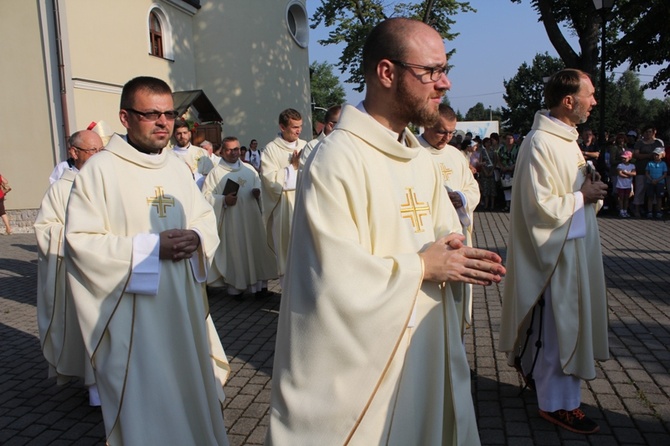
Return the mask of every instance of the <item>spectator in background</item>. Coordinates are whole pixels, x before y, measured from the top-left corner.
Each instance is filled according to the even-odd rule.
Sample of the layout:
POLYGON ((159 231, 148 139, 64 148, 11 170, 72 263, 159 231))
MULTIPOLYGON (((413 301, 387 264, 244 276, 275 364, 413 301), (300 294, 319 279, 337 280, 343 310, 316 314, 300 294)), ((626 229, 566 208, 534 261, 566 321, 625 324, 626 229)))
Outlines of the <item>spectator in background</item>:
POLYGON ((655 218, 662 218, 662 204, 665 193, 667 170, 667 165, 662 159, 665 153, 663 148, 657 147, 652 154, 652 159, 647 164, 645 177, 646 181, 645 189, 647 190, 646 196, 647 200, 647 218, 654 218, 653 212, 654 204, 656 207, 655 218))
POLYGON ((512 189, 512 179, 514 174, 518 150, 513 134, 509 133, 505 137, 503 145, 499 149, 497 153, 498 163, 498 167, 501 173, 501 178, 504 194, 506 204, 503 210, 505 212, 509 212, 511 203, 512 189))
POLYGON ((12 190, 7 180, 0 174, 0 217, 4 223, 7 235, 13 234, 10 224, 8 216, 7 216, 4 203, 6 194, 12 190))
POLYGON ((631 217, 628 212, 629 205, 629 201, 632 191, 632 187, 633 179, 636 175, 635 165, 630 162, 632 157, 632 152, 626 150, 620 155, 621 161, 616 167, 616 187, 615 189, 618 200, 619 212, 620 217, 625 218, 631 217))
POLYGON ((242 158, 242 161, 247 162, 252 165, 254 169, 258 172, 260 172, 261 162, 261 153, 258 149, 258 144, 256 139, 252 139, 250 143, 249 148, 246 153, 244 158, 242 158))
POLYGON ((483 201, 484 210, 493 210, 497 193, 495 175, 495 168, 497 160, 497 156, 492 144, 492 141, 490 137, 484 138, 482 146, 480 150, 480 161, 479 182, 481 197, 483 201))
POLYGON ((645 188, 647 183, 647 179, 645 174, 647 170, 647 164, 652 160, 655 149, 659 148, 664 150, 664 145, 662 141, 656 138, 656 129, 649 125, 644 127, 641 140, 637 141, 634 146, 633 153, 633 158, 635 158, 635 166, 638 174, 635 178, 634 185, 634 198, 633 203, 635 207, 634 213, 636 218, 640 218, 643 207, 645 203, 645 188))
POLYGON ((586 161, 591 161, 595 165, 596 162, 599 156, 599 151, 596 142, 595 135, 591 129, 586 128, 582 131, 581 136, 581 141, 579 145, 581 151, 586 161))

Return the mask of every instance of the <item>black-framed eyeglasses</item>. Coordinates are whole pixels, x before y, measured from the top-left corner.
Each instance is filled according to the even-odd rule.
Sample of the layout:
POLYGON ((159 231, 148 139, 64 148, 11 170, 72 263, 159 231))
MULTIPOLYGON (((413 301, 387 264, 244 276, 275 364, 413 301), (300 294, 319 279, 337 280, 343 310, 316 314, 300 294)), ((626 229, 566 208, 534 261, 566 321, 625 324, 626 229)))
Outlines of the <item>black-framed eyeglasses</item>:
POLYGON ((77 150, 78 150, 87 154, 91 153, 94 154, 104 149, 102 148, 98 148, 84 149, 76 146, 72 146, 77 150))
POLYGON ((394 65, 398 65, 404 68, 414 68, 426 70, 427 74, 429 74, 431 81, 436 82, 440 80, 443 74, 448 75, 450 68, 448 65, 442 66, 426 66, 415 64, 405 62, 397 60, 390 60, 394 65))
POLYGON ((124 109, 135 114, 147 121, 155 121, 160 119, 161 115, 165 115, 167 120, 175 120, 179 115, 178 110, 168 110, 163 112, 155 111, 143 112, 136 110, 132 108, 126 108, 124 109))

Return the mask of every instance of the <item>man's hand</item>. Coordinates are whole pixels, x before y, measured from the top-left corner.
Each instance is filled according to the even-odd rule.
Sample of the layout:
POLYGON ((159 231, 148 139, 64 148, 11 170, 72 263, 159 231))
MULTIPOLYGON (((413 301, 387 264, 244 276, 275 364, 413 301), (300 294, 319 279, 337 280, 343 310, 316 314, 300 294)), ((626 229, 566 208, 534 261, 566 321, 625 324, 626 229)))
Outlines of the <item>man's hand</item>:
POLYGON ((252 192, 252 196, 256 199, 258 199, 260 196, 261 192, 259 188, 253 188, 251 192, 252 192))
POLYGON ((236 204, 237 200, 237 192, 234 192, 224 196, 224 202, 228 207, 233 206, 236 204))
POLYGON ((291 164, 295 170, 298 170, 299 166, 300 155, 301 151, 297 150, 294 150, 291 159, 291 164))
POLYGON ((587 175, 585 180, 580 190, 584 198, 584 203, 595 203, 600 200, 605 198, 607 194, 607 185, 599 180, 599 177, 595 182, 591 180, 591 175, 587 175))
POLYGON ((448 195, 452 204, 456 210, 457 209, 463 207, 463 203, 462 200, 461 195, 456 192, 448 192, 448 195))
POLYGON ((159 258, 165 260, 179 261, 185 259, 191 258, 193 254, 198 248, 200 244, 200 239, 197 233, 192 230, 173 229, 164 231, 159 234, 160 239, 159 258))
POLYGON ((435 282, 461 282, 487 286, 493 283, 499 283, 506 270, 501 264, 502 260, 500 256, 490 251, 469 247, 463 245, 464 236, 457 234, 451 234, 436 241, 420 254, 424 264, 424 280, 435 282))

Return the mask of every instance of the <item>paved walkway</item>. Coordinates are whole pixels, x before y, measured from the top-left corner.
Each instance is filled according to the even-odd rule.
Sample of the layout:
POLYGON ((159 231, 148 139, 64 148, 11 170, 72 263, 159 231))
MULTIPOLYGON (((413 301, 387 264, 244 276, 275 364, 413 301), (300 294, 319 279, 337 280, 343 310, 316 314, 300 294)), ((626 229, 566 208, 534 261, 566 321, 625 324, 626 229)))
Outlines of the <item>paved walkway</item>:
MULTIPOLYGON (((471 367, 474 371, 473 390, 482 445, 670 445, 670 252, 669 221, 623 220, 602 217, 600 223, 610 308, 610 360, 599 364, 597 378, 583 387, 583 399, 586 413, 601 424, 601 432, 592 436, 583 436, 559 430, 539 417, 533 394, 527 390, 519 397, 520 379, 496 350, 500 322, 502 285, 475 289, 474 325, 467 335, 466 344, 471 367)), ((46 378, 47 368, 41 353, 37 334, 35 300, 36 268, 36 246, 31 233, 0 237, 0 445, 87 445, 104 444, 104 431, 100 410, 87 406, 87 393, 79 382, 59 387, 46 378)), ((212 314, 234 371, 226 386, 225 418, 232 445, 262 445, 267 425, 274 342, 279 299, 241 302, 213 295, 210 300, 212 314)), ((475 220, 476 228, 475 241, 478 246, 496 251, 505 257, 509 215, 502 213, 478 213, 475 220)))

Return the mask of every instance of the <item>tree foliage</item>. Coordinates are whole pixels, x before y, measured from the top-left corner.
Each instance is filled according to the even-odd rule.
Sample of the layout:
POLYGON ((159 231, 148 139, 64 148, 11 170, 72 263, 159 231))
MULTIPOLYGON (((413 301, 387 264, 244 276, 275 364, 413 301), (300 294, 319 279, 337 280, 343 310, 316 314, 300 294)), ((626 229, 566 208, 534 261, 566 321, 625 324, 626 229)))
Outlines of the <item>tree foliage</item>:
POLYGON ((528 132, 532 125, 536 111, 544 108, 544 85, 543 78, 548 77, 564 68, 564 63, 560 59, 550 56, 547 52, 543 54, 537 54, 530 65, 524 62, 519 68, 516 74, 509 81, 502 81, 505 89, 504 99, 508 107, 502 107, 503 126, 506 130, 516 133, 524 134, 528 132))
MULTIPOLYGON (((656 88, 662 85, 665 92, 670 94, 670 33, 667 25, 670 21, 670 3, 666 0, 617 0, 607 16, 606 53, 606 66, 611 70, 628 62, 632 71, 650 65, 665 65, 644 88, 656 88)), ((590 0, 531 0, 531 4, 538 14, 552 44, 567 67, 581 69, 591 74, 597 80, 602 17, 590 0), (561 26, 577 36, 580 48, 576 50, 572 48, 562 31, 561 26)), ((523 0, 510 0, 516 4, 523 0)))
POLYGON ((670 2, 666 0, 648 0, 643 2, 631 0, 622 0, 617 5, 617 14, 625 18, 621 23, 622 37, 612 45, 611 57, 608 62, 610 66, 617 66, 628 62, 632 70, 651 65, 665 65, 644 88, 657 88, 662 86, 666 94, 670 94, 670 32, 668 28, 670 21, 670 2))
POLYGON ((310 27, 314 29, 323 24, 327 27, 333 27, 326 39, 318 40, 321 45, 344 44, 344 48, 337 64, 340 72, 350 74, 346 81, 358 85, 355 90, 362 91, 364 87, 364 78, 362 72, 362 50, 365 40, 372 29, 380 22, 391 17, 408 17, 417 19, 434 27, 445 40, 452 40, 459 34, 450 32, 450 28, 455 22, 451 17, 460 12, 476 11, 466 2, 451 0, 425 0, 417 2, 390 2, 383 0, 321 0, 321 4, 311 18, 312 23, 310 27))
POLYGON ((326 62, 317 62, 315 61, 310 64, 310 84, 313 107, 318 107, 313 110, 313 121, 323 122, 324 111, 319 108, 328 108, 334 105, 343 104, 346 96, 345 91, 337 76, 333 72, 333 65, 326 62))

